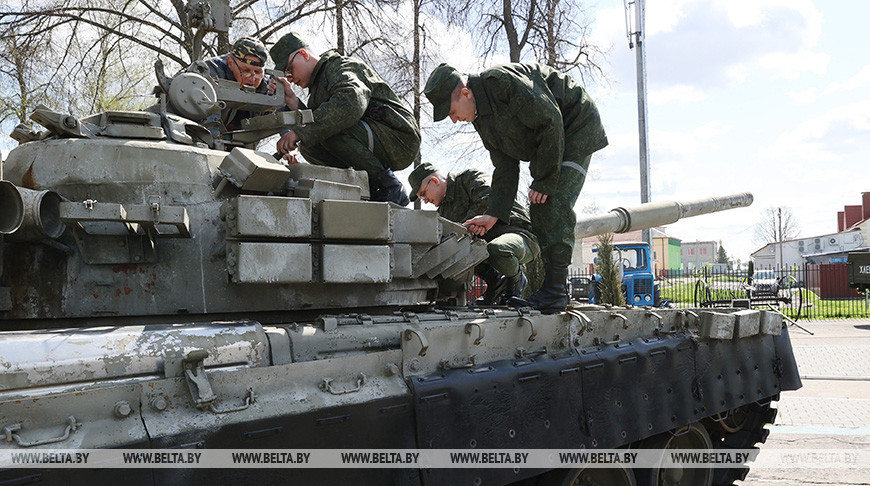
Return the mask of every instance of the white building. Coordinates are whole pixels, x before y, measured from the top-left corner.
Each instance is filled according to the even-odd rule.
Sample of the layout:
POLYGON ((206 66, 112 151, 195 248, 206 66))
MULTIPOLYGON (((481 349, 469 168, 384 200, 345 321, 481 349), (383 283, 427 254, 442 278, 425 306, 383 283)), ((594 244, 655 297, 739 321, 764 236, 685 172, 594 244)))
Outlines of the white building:
POLYGON ((681 244, 681 256, 682 268, 684 272, 690 272, 696 269, 702 268, 707 265, 715 263, 718 255, 718 242, 714 241, 699 241, 691 242, 683 241, 681 244))
POLYGON ((836 254, 868 246, 869 241, 865 236, 870 228, 870 224, 866 220, 864 232, 858 227, 850 231, 803 238, 768 244, 751 254, 756 267, 767 266, 800 266, 806 263, 828 263, 827 254, 836 254))
POLYGON ((861 206, 845 206, 844 210, 837 214, 838 232, 823 235, 801 238, 768 244, 752 253, 751 255, 756 267, 769 266, 800 266, 806 263, 830 263, 840 261, 844 253, 853 250, 870 247, 870 192, 863 192, 861 206))

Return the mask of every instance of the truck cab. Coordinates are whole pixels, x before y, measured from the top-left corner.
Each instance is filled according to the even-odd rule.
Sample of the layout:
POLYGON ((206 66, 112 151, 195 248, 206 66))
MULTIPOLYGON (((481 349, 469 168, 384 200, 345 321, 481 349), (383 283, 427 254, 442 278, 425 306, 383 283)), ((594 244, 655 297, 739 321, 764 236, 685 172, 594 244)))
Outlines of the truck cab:
POLYGON ((847 270, 849 286, 863 292, 870 290, 870 250, 858 251, 848 253, 847 260, 847 270))
MULTIPOLYGON (((651 255, 648 245, 644 242, 619 242, 614 244, 614 261, 619 262, 622 276, 623 288, 627 304, 635 306, 653 306, 658 307, 662 305, 659 288, 655 281, 651 255)), ((593 278, 593 290, 590 294, 590 303, 599 303, 600 295, 595 289, 596 283, 600 281, 600 275, 596 274, 593 278)))

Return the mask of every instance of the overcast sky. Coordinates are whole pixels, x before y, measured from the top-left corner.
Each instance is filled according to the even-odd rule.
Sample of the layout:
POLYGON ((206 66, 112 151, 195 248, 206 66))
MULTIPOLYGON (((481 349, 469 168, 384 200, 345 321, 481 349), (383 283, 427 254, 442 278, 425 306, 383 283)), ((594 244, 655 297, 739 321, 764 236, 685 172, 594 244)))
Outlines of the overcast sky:
MULTIPOLYGON (((762 245, 754 241, 754 227, 765 207, 790 206, 799 224, 802 237, 836 232, 836 212, 849 204, 860 204, 862 191, 870 191, 870 57, 859 42, 870 18, 870 2, 787 0, 653 0, 646 4, 646 40, 652 200, 687 199, 749 190, 756 198, 750 208, 688 219, 668 227, 668 233, 684 241, 721 240, 729 254, 743 260, 762 245)), ((586 183, 581 199, 592 199, 604 210, 619 204, 639 202, 639 192, 635 58, 626 41, 623 2, 600 1, 595 11, 595 42, 612 45, 609 56, 612 87, 591 90, 604 118, 611 145, 593 158, 594 178, 586 183)))
MULTIPOLYGON (((766 207, 790 207, 803 237, 836 232, 836 212, 845 205, 860 204, 862 191, 870 191, 870 178, 866 177, 870 150, 870 59, 859 42, 870 15, 870 2, 827 2, 808 0, 657 0, 646 3, 646 38, 649 132, 652 200, 683 200, 748 191, 756 197, 752 207, 688 219, 667 227, 668 234, 685 241, 721 240, 730 257, 746 261, 751 253, 763 245, 755 239, 755 227, 766 207)), ((604 119, 611 145, 594 155, 589 177, 575 209, 598 207, 600 211, 640 202, 635 51, 628 49, 623 1, 603 0, 586 6, 594 21, 591 42, 608 49, 606 71, 611 83, 588 87, 604 119)), ((441 42, 445 59, 461 69, 479 70, 480 60, 465 57, 470 41, 464 33, 454 31, 441 42)), ((434 153, 424 137, 424 159, 434 153)))

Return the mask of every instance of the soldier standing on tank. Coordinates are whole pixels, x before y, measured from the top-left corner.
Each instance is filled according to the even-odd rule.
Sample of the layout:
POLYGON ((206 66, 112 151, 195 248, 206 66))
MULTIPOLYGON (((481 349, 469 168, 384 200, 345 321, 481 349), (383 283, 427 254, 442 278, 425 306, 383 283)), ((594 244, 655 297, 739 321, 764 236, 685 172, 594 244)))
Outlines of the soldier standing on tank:
MULTIPOLYGON (((267 59, 267 52, 264 44, 258 40, 250 37, 243 37, 234 42, 229 53, 204 60, 210 71, 210 76, 215 78, 236 81, 240 83, 240 87, 247 87, 254 88, 257 93, 266 93, 270 94, 274 92, 274 84, 265 80, 264 66, 267 59)), ((216 139, 224 133, 241 128, 241 120, 262 114, 263 113, 227 108, 210 116, 202 123, 216 139)))
MULTIPOLYGON (((510 210, 509 222, 498 220, 488 231, 484 231, 478 226, 469 227, 469 230, 481 236, 488 242, 487 247, 490 256, 486 262, 476 267, 475 272, 487 283, 487 290, 478 302, 483 305, 502 303, 517 305, 527 281, 520 267, 539 256, 540 251, 537 240, 532 231, 529 215, 523 206, 515 201, 510 210)), ((411 200, 421 199, 436 206, 439 215, 454 222, 467 224, 470 219, 487 211, 491 189, 490 176, 476 169, 470 169, 457 173, 451 173, 446 176, 427 161, 418 166, 408 177, 412 192, 411 200)))
POLYGON ((454 123, 460 121, 471 122, 490 154, 494 168, 491 197, 486 211, 468 221, 470 228, 488 231, 499 221, 507 222, 518 187, 520 160, 529 161, 533 181, 529 190, 531 224, 540 244, 546 271, 543 287, 528 299, 533 307, 547 313, 564 311, 568 301, 566 281, 573 250, 576 218, 573 207, 582 188, 592 154, 608 144, 597 108, 584 89, 569 76, 544 65, 515 63, 494 67, 476 75, 463 75, 443 62, 429 76, 424 92, 434 108, 434 120, 439 121, 449 116, 454 123))
POLYGON ((298 146, 305 159, 314 164, 365 171, 368 175, 372 201, 390 201, 403 206, 409 203, 408 195, 392 171, 407 168, 418 154, 420 145, 420 130, 410 111, 378 74, 361 61, 330 50, 318 57, 310 52, 307 44, 295 33, 289 33, 281 38, 269 51, 276 68, 284 70, 286 78, 279 78, 285 85, 285 99, 287 107, 292 110, 308 108, 313 110, 314 123, 293 128, 282 135, 277 144, 277 151, 294 164, 296 159, 288 154, 298 146), (290 87, 290 82, 309 91, 307 105, 301 102, 290 87))

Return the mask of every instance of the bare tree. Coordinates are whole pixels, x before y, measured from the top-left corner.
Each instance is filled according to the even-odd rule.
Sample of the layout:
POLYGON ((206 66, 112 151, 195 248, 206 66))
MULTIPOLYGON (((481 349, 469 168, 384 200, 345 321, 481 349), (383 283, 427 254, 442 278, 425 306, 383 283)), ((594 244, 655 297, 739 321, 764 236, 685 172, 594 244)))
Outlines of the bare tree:
MULTIPOLYGON (((168 70, 173 71, 188 65, 193 59, 195 33, 185 11, 187 0, 22 0, 0 3, 0 87, 0 121, 4 132, 8 134, 12 123, 25 122, 37 104, 79 115, 108 110, 139 109, 153 101, 148 94, 153 80, 153 61, 159 58, 166 62, 168 70)), ((234 19, 233 36, 250 35, 268 38, 295 21, 327 11, 334 7, 334 0, 231 0, 234 19)), ((206 56, 228 51, 228 35, 212 35, 205 39, 203 52, 206 56)))
MULTIPOLYGON (((183 10, 183 2, 176 0, 169 1, 170 9, 160 9, 167 4, 155 1, 139 0, 127 0, 106 6, 87 0, 52 0, 40 3, 25 0, 18 9, 0 12, 0 27, 13 27, 19 37, 64 35, 73 38, 82 36, 81 27, 89 26, 97 30, 117 36, 128 43, 142 46, 165 58, 182 65, 189 63, 193 37, 183 10), (134 32, 130 30, 132 26, 140 27, 134 32)), ((85 29, 86 34, 90 34, 90 30, 85 29)))
POLYGON ((53 105, 48 95, 48 88, 51 84, 53 70, 45 70, 46 60, 50 57, 51 46, 48 38, 20 37, 12 27, 6 27, 0 34, 0 85, 0 123, 4 128, 4 133, 8 133, 11 128, 8 124, 27 123, 27 118, 33 106, 40 104, 53 105))
POLYGON ((535 20, 532 24, 532 33, 529 42, 537 60, 558 70, 566 72, 576 69, 584 81, 604 77, 601 61, 606 53, 598 46, 588 43, 588 31, 591 23, 578 0, 538 0, 535 20))
MULTIPOLYGON (((316 18, 320 15, 333 12, 338 4, 344 5, 348 1, 334 0, 237 0, 233 7, 233 18, 240 23, 235 28, 248 34, 261 39, 268 44, 278 39, 280 31, 302 20, 316 18)), ((344 18, 348 14, 343 14, 344 18)))
MULTIPOLYGON (((11 26, 18 36, 49 36, 62 33, 75 37, 80 35, 77 28, 64 31, 66 27, 88 26, 100 32, 118 37, 126 50, 133 45, 141 46, 152 54, 181 66, 186 66, 192 61, 194 38, 194 33, 185 10, 186 0, 122 0, 103 4, 90 0, 49 0, 42 2, 23 0, 18 8, 11 8, 0 12, 0 30, 11 26)), ((231 6, 233 15, 240 23, 240 31, 268 40, 284 28, 300 20, 335 8, 334 1, 326 0, 291 0, 282 2, 275 0, 236 0, 231 6)), ((228 48, 227 37, 216 37, 205 44, 205 55, 213 55, 228 48)))
POLYGON ((447 21, 470 27, 480 48, 480 54, 487 60, 495 53, 506 51, 511 62, 536 61, 566 72, 577 69, 584 81, 604 77, 601 61, 607 53, 599 47, 589 43, 588 32, 591 21, 585 13, 579 0, 486 0, 482 2, 473 0, 464 0, 460 6, 449 10, 444 16, 447 21))
POLYGON ((511 62, 519 62, 525 49, 528 45, 538 13, 537 0, 486 0, 482 2, 467 0, 463 5, 447 14, 448 21, 472 27, 480 44, 481 52, 487 57, 496 52, 506 45, 509 58, 511 62))
POLYGON ((796 219, 790 208, 786 207, 771 207, 764 210, 762 217, 756 225, 755 230, 755 238, 757 242, 764 244, 784 241, 793 239, 799 236, 799 227, 796 219))

